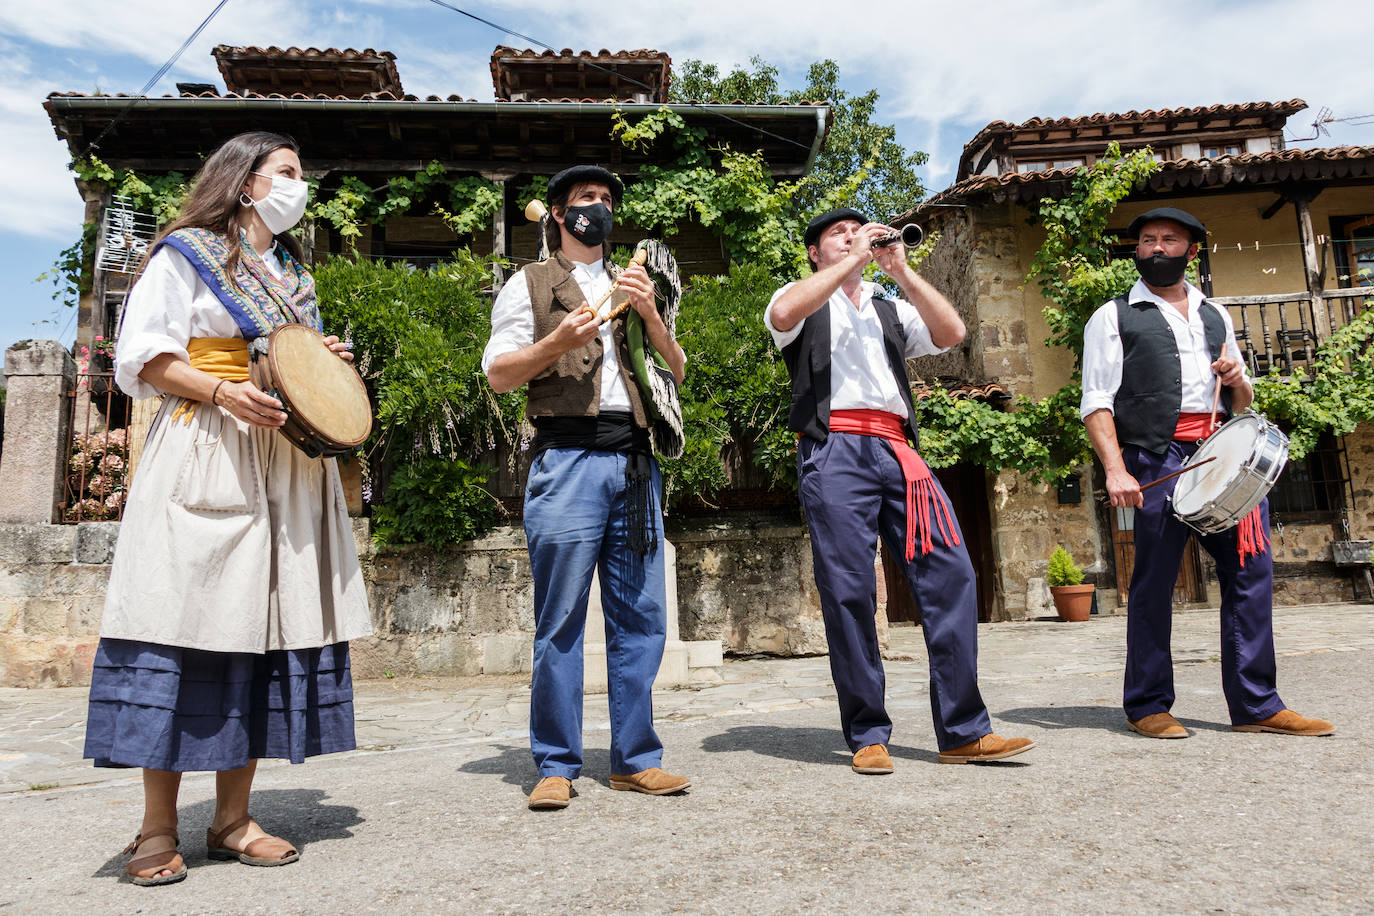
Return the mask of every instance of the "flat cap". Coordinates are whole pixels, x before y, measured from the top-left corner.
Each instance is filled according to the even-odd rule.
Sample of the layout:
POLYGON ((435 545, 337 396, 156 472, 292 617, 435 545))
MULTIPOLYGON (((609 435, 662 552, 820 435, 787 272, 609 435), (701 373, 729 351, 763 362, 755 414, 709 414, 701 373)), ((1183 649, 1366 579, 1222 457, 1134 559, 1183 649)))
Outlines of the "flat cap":
POLYGON ((554 175, 549 182, 547 196, 549 202, 570 191, 576 185, 589 182, 603 184, 609 187, 614 201, 619 204, 623 196, 624 184, 615 174, 602 167, 594 165, 578 165, 563 170, 554 175))
POLYGON ((824 212, 812 219, 805 230, 804 239, 805 246, 809 247, 816 244, 822 232, 833 223, 849 219, 857 220, 861 224, 866 224, 870 221, 864 214, 854 208, 840 208, 824 212))
POLYGON ((1185 211, 1171 207, 1161 207, 1146 212, 1138 216, 1131 222, 1127 232, 1128 237, 1138 238, 1141 230, 1146 223, 1156 220, 1169 220, 1181 224, 1188 230, 1193 242, 1200 243, 1204 241, 1206 233, 1204 225, 1196 218, 1185 211))

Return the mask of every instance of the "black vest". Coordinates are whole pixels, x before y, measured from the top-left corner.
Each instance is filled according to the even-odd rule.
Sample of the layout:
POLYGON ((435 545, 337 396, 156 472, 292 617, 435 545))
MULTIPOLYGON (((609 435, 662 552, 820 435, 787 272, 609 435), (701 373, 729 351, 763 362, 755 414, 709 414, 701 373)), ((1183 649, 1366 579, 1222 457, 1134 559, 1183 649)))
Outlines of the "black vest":
MULTIPOLYGON (((1181 357, 1174 334, 1157 304, 1147 300, 1132 303, 1124 296, 1115 299, 1123 358, 1122 381, 1112 405, 1118 442, 1123 445, 1132 444, 1161 455, 1173 438, 1181 410, 1181 357)), ((1226 342, 1225 324, 1217 306, 1204 300, 1200 307, 1206 341, 1212 362, 1221 356, 1226 342)), ((1230 391, 1223 386, 1221 401, 1224 414, 1230 416, 1230 391)))
MULTIPOLYGON (((788 428, 822 442, 828 437, 831 393, 831 348, 830 307, 828 302, 803 321, 801 334, 782 350, 791 380, 791 403, 788 428)), ((878 316, 883 331, 885 355, 908 409, 908 418, 905 424, 906 433, 914 446, 919 443, 914 421, 916 415, 905 362, 906 339, 894 302, 875 297, 870 301, 878 316)))

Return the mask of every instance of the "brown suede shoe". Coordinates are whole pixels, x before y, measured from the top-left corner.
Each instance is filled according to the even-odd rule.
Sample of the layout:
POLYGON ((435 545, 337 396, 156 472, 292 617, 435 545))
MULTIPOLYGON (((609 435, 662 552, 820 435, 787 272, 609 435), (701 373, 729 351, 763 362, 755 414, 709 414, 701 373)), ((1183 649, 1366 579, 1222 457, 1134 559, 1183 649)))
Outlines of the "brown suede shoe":
POLYGON ((1138 720, 1132 721, 1128 720, 1128 727, 1132 730, 1147 737, 1165 739, 1178 739, 1190 737, 1190 733, 1167 711, 1146 716, 1138 720))
POLYGON ((988 734, 975 741, 960 747, 938 752, 940 763, 956 764, 993 761, 1002 759, 1022 753, 1034 747, 1034 742, 1027 738, 1003 738, 994 734, 988 734))
POLYGON ((1234 730, 1240 732, 1266 732, 1298 736, 1326 736, 1333 735, 1335 730, 1333 723, 1323 720, 1304 717, 1287 708, 1272 716, 1247 725, 1232 725, 1234 730))
POLYGON ((690 779, 668 773, 658 767, 654 767, 633 774, 625 775, 611 774, 609 787, 615 790, 634 791, 652 795, 665 795, 680 792, 690 787, 690 779))
POLYGON ((566 808, 570 804, 571 790, 571 781, 565 777, 549 776, 541 779, 529 795, 528 806, 531 810, 552 809, 566 808))
POLYGON ((856 773, 868 775, 884 775, 893 773, 893 763, 885 746, 881 744, 873 744, 861 748, 853 754, 852 768, 856 773))

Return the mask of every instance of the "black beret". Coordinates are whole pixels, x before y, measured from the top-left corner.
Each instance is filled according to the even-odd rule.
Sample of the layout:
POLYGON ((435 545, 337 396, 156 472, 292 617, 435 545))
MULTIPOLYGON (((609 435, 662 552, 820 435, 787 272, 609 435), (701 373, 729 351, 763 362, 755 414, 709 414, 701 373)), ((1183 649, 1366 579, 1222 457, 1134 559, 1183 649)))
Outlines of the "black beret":
POLYGON ((550 202, 567 193, 578 184, 587 183, 597 183, 609 186, 614 202, 620 203, 624 190, 623 182, 613 173, 603 167, 592 165, 579 165, 562 170, 551 178, 548 186, 547 197, 550 202))
POLYGON ((815 245, 824 229, 834 223, 849 219, 857 220, 861 225, 869 222, 866 216, 858 210, 851 208, 841 208, 825 212, 812 219, 805 230, 804 241, 806 248, 815 245))
POLYGON ((1163 207, 1150 210, 1138 216, 1131 222, 1127 232, 1128 237, 1139 238, 1140 231, 1146 223, 1156 220, 1169 220, 1181 224, 1188 230, 1193 242, 1201 243, 1205 240, 1206 229, 1200 221, 1190 214, 1182 210, 1171 207, 1163 207))

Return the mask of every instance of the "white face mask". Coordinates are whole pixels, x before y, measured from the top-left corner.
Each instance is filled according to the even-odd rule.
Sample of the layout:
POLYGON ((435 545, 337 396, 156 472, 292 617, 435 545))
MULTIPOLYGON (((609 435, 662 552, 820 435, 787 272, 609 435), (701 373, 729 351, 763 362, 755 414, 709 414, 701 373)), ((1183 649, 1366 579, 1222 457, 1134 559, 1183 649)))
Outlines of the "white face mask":
POLYGON ((294 227, 302 217, 308 202, 309 188, 307 182, 281 175, 268 175, 258 172, 252 173, 269 178, 271 182, 270 190, 264 198, 254 201, 245 194, 240 198, 245 206, 253 205, 267 227, 274 235, 282 233, 294 227))

